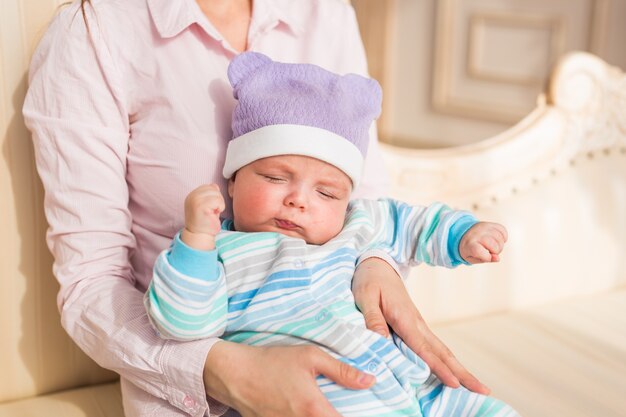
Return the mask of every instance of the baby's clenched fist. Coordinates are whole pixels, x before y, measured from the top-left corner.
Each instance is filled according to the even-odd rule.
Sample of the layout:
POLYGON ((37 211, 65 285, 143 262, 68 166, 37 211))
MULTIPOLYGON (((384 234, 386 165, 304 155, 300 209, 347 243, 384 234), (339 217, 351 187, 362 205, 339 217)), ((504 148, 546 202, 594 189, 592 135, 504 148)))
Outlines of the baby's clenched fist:
POLYGON ((213 250, 215 247, 215 237, 219 232, 221 228, 220 215, 225 208, 225 202, 219 188, 216 184, 205 184, 195 189, 186 197, 184 205, 185 217, 185 227, 181 234, 181 239, 184 243, 193 248, 199 250, 213 250))
POLYGON ((462 258, 467 262, 471 264, 494 262, 498 262, 500 254, 508 237, 506 229, 501 224, 486 222, 479 222, 470 228, 463 236, 459 245, 459 252, 462 258))

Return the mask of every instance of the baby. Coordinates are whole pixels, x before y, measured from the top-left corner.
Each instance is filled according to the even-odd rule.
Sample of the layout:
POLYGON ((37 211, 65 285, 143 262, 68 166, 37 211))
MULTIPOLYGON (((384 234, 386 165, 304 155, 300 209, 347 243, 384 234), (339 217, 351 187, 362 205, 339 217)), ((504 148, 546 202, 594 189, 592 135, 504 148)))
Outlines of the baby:
POLYGON ((318 386, 342 416, 517 416, 509 406, 492 398, 458 388, 446 387, 431 373, 427 365, 396 336, 386 338, 367 329, 351 293, 351 280, 357 264, 364 254, 383 253, 402 265, 426 264, 447 266, 497 261, 506 239, 506 229, 497 223, 478 222, 469 212, 455 211, 440 203, 421 208, 392 200, 350 200, 351 192, 359 182, 368 143, 368 130, 380 112, 381 92, 376 81, 352 74, 341 76, 312 65, 278 63, 259 53, 245 52, 234 59, 227 72, 238 102, 233 115, 233 138, 229 143, 223 171, 233 205, 233 219, 219 221, 225 202, 216 184, 204 185, 191 192, 185 200, 185 227, 155 262, 153 279, 144 299, 151 321, 162 337, 183 340, 212 337, 253 345, 315 345, 343 361, 376 377, 373 387, 357 391, 344 388, 319 375, 318 386))

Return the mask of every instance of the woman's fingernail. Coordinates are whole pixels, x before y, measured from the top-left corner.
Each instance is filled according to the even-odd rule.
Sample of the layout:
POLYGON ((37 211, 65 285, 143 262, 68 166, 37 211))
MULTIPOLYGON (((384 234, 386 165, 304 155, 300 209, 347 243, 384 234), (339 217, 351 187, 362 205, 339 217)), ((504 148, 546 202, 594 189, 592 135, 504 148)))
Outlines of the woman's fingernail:
POLYGON ((361 375, 359 378, 359 383, 365 385, 369 385, 373 383, 375 381, 375 377, 373 375, 365 373, 361 373, 361 375))

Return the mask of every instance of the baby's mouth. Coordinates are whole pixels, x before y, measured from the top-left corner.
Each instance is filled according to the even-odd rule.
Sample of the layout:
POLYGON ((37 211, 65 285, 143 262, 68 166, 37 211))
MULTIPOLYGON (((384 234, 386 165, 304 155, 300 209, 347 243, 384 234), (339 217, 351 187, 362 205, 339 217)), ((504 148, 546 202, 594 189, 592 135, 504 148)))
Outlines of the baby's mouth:
POLYGON ((300 226, 288 220, 282 219, 275 219, 276 226, 282 229, 289 230, 293 230, 298 229, 301 227, 300 226))

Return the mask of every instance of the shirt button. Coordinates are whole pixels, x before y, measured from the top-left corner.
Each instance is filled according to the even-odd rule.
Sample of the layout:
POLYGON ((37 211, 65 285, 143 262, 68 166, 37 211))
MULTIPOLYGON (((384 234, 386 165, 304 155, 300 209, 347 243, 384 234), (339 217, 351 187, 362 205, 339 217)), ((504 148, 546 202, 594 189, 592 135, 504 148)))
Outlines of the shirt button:
POLYGON ((316 315, 316 320, 319 321, 323 321, 326 317, 328 313, 324 310, 320 312, 316 315))
POLYGON ((368 371, 372 373, 376 372, 378 368, 379 364, 378 362, 374 361, 373 361, 368 364, 368 371))
POLYGON ((304 266, 304 262, 300 259, 296 259, 298 260, 295 260, 294 264, 296 268, 302 268, 304 266))
POLYGON ((192 396, 186 395, 183 400, 183 403, 185 407, 189 408, 193 408, 196 404, 196 401, 191 397, 192 396))

